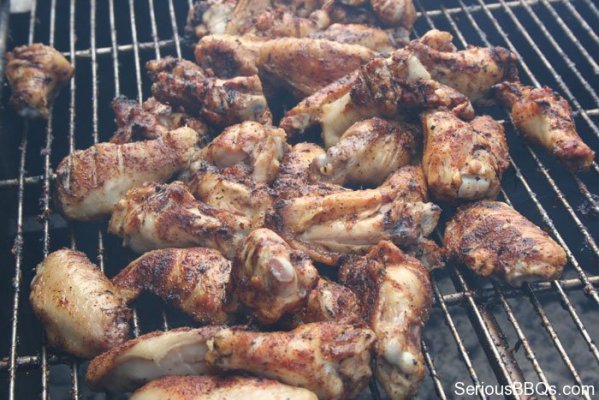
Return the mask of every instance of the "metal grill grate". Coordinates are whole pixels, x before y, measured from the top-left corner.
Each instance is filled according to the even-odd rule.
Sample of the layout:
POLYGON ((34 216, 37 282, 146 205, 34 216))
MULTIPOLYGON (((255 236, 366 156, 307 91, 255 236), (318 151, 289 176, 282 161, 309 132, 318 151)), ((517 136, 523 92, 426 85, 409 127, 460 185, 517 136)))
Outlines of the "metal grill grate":
MULTIPOLYGON (((78 360, 53 354, 46 349, 40 328, 28 305, 28 288, 35 266, 48 252, 65 246, 83 249, 110 277, 132 258, 116 238, 105 235, 105 225, 69 224, 52 212, 52 167, 70 152, 107 139, 114 130, 113 116, 108 104, 113 97, 122 93, 141 101, 149 95, 149 87, 142 68, 144 61, 169 54, 191 58, 179 35, 191 0, 88 0, 53 0, 35 3, 30 15, 12 16, 8 48, 24 43, 43 42, 55 46, 72 60, 78 71, 68 90, 60 96, 47 123, 16 120, 5 107, 2 113, 0 197, 6 202, 0 213, 3 219, 0 248, 3 263, 0 274, 0 388, 7 398, 78 398, 91 396, 81 376, 85 369, 78 360)), ((599 248, 596 242, 599 231, 599 166, 595 163, 589 173, 574 176, 543 152, 526 145, 506 119, 512 169, 505 175, 501 197, 549 232, 565 248, 570 262, 562 281, 532 284, 516 290, 475 276, 459 265, 432 273, 435 304, 422 344, 429 373, 419 391, 419 398, 454 398, 454 382, 501 384, 526 381, 557 385, 572 384, 594 384, 599 391, 599 352, 594 340, 599 334, 599 248)), ((451 0, 447 1, 415 0, 420 16, 413 34, 418 35, 433 27, 453 32, 457 46, 494 44, 506 47, 520 55, 522 80, 533 85, 547 84, 560 92, 572 104, 581 136, 599 152, 599 99, 597 95, 599 39, 594 27, 599 26, 599 10, 593 0, 451 0)), ((149 297, 138 307, 134 317, 134 334, 186 324, 185 318, 149 297)), ((497 108, 478 110, 501 120, 507 114, 497 108)), ((0 2, 0 21, 7 16, 7 2, 0 2)))

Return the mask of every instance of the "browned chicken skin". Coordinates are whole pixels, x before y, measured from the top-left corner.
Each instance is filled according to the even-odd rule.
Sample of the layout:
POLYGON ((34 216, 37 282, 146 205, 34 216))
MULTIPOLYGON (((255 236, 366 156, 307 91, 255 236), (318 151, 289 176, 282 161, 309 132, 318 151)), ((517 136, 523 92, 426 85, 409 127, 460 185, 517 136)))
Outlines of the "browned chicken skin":
POLYGON ((420 349, 420 339, 421 331, 428 317, 428 313, 432 303, 432 294, 428 272, 419 261, 405 254, 390 242, 381 242, 364 257, 354 258, 342 265, 340 272, 340 280, 354 290, 361 300, 362 315, 375 333, 377 338, 375 349, 377 363, 375 375, 391 399, 410 399, 415 393, 418 385, 425 373, 424 357, 420 349))
POLYGON ((123 238, 123 244, 140 253, 154 249, 172 247, 194 247, 199 246, 217 249, 228 259, 232 259, 238 247, 249 232, 250 221, 241 214, 221 209, 211 207, 195 199, 183 182, 174 182, 170 184, 161 185, 150 183, 129 191, 115 206, 108 230, 112 233, 123 238))
POLYGON ((547 87, 536 88, 513 82, 505 82, 495 86, 495 93, 502 103, 509 109, 514 123, 525 139, 532 143, 539 144, 565 164, 571 170, 580 170, 584 171, 589 169, 594 159, 595 153, 578 135, 570 106, 566 100, 547 87))
POLYGON ((363 46, 377 52, 389 52, 396 48, 397 44, 393 35, 389 32, 379 28, 362 24, 344 24, 336 23, 331 25, 325 30, 313 33, 308 37, 316 39, 325 39, 342 43, 353 44, 363 46))
POLYGON ((74 74, 74 68, 56 49, 39 43, 35 43, 28 46, 17 47, 6 54, 6 68, 5 73, 12 90, 10 103, 22 117, 35 118, 48 118, 49 110, 61 87, 66 85, 74 74))
POLYGON ((58 204, 63 214, 72 220, 89 220, 98 218, 111 213, 115 204, 122 198, 129 189, 139 186, 145 182, 159 182, 167 180, 176 173, 187 167, 191 156, 199 139, 198 133, 192 129, 185 127, 170 132, 153 140, 123 144, 107 143, 99 143, 85 150, 79 150, 64 158, 56 169, 57 181, 58 204))
POLYGON ((126 340, 129 333, 128 321, 131 317, 131 310, 127 307, 124 299, 119 296, 118 291, 108 278, 83 253, 63 248, 50 254, 37 267, 35 276, 32 281, 29 299, 34 312, 44 326, 49 346, 80 357, 89 358, 109 349, 126 340))
POLYGON ((299 251, 294 250, 280 237, 275 233, 267 229, 256 229, 248 236, 240 250, 234 263, 232 276, 234 296, 255 315, 258 320, 265 324, 271 324, 276 322, 287 313, 292 313, 305 305, 307 297, 311 290, 316 285, 318 278, 318 272, 306 255, 299 251))
POLYGON ((559 278, 566 263, 566 252, 550 236, 505 203, 494 201, 483 201, 460 208, 457 213, 446 226, 444 237, 444 243, 450 257, 462 262, 475 272, 483 276, 492 275, 504 280, 512 286, 520 286, 523 282, 548 281, 559 278))
POLYGON ((267 376, 288 384, 305 388, 312 391, 321 399, 327 400, 355 398, 366 386, 371 375, 370 360, 370 351, 374 343, 374 335, 371 330, 335 323, 314 323, 301 326, 290 332, 274 332, 268 333, 254 332, 235 329, 226 329, 219 332, 209 344, 210 349, 205 359, 214 366, 226 370, 242 370, 258 376, 267 376))
POLYGON ((449 111, 432 111, 423 113, 421 117, 425 140, 422 164, 427 181, 429 189, 436 199, 455 203, 465 200, 475 200, 485 198, 495 198, 499 192, 503 173, 509 166, 509 159, 508 148, 503 127, 500 123, 487 116, 479 116, 469 122, 462 121, 449 111))
POLYGON ((287 385, 274 380, 260 378, 233 376, 222 377, 214 376, 168 376, 153 381, 136 391, 129 399, 134 400, 231 400, 235 399, 254 400, 317 400, 317 396, 308 390, 287 385))
POLYGON ((270 123, 271 115, 262 90, 261 82, 257 76, 240 77, 223 80, 210 76, 197 65, 187 60, 177 59, 169 56, 162 59, 149 61, 145 66, 152 81, 152 93, 157 100, 175 107, 182 107, 188 114, 201 117, 208 123, 216 127, 224 127, 248 120, 270 123))
POLYGON ((217 324, 222 324, 231 320, 231 310, 224 308, 227 301, 227 285, 231 276, 231 262, 226 259, 216 250, 198 247, 199 248, 171 248, 156 250, 146 253, 132 262, 116 276, 111 280, 122 295, 129 303, 135 299, 144 291, 152 292, 164 300, 169 302, 200 323, 217 324))

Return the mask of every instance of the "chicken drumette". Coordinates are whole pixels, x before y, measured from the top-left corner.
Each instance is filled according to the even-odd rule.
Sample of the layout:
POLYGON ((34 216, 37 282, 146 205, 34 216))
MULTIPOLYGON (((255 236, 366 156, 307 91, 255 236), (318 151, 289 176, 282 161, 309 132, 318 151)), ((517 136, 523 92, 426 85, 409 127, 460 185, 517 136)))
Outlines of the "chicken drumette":
POLYGON ((39 43, 35 43, 28 46, 17 47, 6 54, 6 76, 12 90, 10 103, 21 116, 31 118, 49 118, 49 109, 54 99, 58 94, 61 87, 67 84, 74 74, 74 68, 56 49, 39 43))
POLYGON ((519 286, 524 282, 547 281, 559 278, 566 263, 566 252, 549 235, 505 203, 494 201, 483 201, 460 208, 457 213, 447 225, 444 236, 444 243, 449 256, 464 263, 475 272, 484 276, 492 275, 502 279, 514 286, 519 286))

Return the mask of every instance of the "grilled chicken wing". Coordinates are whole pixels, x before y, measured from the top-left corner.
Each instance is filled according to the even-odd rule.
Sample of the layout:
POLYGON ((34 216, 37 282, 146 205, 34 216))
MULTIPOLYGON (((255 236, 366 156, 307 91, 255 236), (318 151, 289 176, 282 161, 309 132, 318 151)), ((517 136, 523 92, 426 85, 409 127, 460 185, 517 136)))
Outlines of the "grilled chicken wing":
POLYGON ((206 124, 202 120, 190 116, 182 112, 174 112, 171 106, 158 102, 153 96, 140 105, 136 100, 131 100, 122 95, 115 98, 112 102, 112 107, 115 114, 118 129, 109 142, 120 144, 138 140, 153 139, 166 135, 169 131, 186 126, 192 129, 198 133, 200 146, 205 143, 210 131, 206 124))
POLYGON ((259 229, 252 232, 246 239, 238 254, 233 266, 232 278, 234 290, 234 296, 256 316, 259 321, 265 324, 271 324, 276 322, 286 314, 296 311, 306 303, 307 296, 318 280, 318 272, 312 264, 309 258, 301 252, 293 250, 286 242, 275 233, 267 229, 259 229))
POLYGON ((258 378, 233 376, 224 377, 212 376, 168 376, 153 381, 136 391, 129 399, 134 400, 231 400, 235 399, 254 400, 317 400, 317 396, 308 390, 287 385, 274 380, 258 378))
POLYGON ((338 142, 333 141, 332 138, 325 137, 325 145, 332 145, 325 154, 315 158, 311 166, 314 180, 322 180, 336 184, 379 185, 394 171, 410 162, 414 157, 418 144, 416 131, 406 124, 394 123, 377 118, 372 118, 355 123, 343 134, 338 142))
POLYGON ((276 332, 268 333, 254 332, 232 329, 225 329, 216 334, 209 344, 210 349, 206 356, 206 360, 216 367, 228 370, 243 370, 259 376, 267 376, 288 384, 312 390, 321 399, 351 399, 357 396, 366 385, 371 376, 370 359, 370 351, 374 343, 374 333, 368 329, 356 328, 352 326, 333 323, 314 323, 304 325, 289 332, 276 332))
POLYGON ((267 223, 286 239, 294 248, 306 252, 312 259, 333 266, 344 253, 365 253, 372 246, 385 239, 392 240, 401 245, 410 245, 429 235, 436 225, 441 211, 439 207, 431 203, 401 201, 396 198, 396 192, 388 187, 376 189, 353 191, 346 191, 325 195, 312 195, 284 200, 280 199, 275 203, 273 214, 269 216, 267 223))
POLYGON ((116 276, 111 280, 122 295, 129 303, 135 299, 144 291, 152 292, 164 300, 169 302, 198 322, 208 324, 222 324, 231 320, 231 310, 225 307, 227 300, 227 285, 231 277, 231 262, 226 259, 216 250, 198 247, 199 248, 171 248, 156 250, 146 253, 132 262, 116 276))
POLYGON ((375 27, 362 24, 344 24, 336 23, 331 25, 325 30, 313 33, 309 35, 310 38, 319 39, 325 39, 342 43, 360 45, 377 52, 389 52, 396 48, 397 44, 392 34, 382 29, 375 27))
POLYGON ((406 30, 410 31, 416 19, 416 11, 412 0, 370 0, 371 5, 374 12, 382 23, 387 26, 391 26, 395 27, 400 26, 406 28, 406 30))
POLYGON ((210 69, 220 78, 227 79, 239 76, 250 76, 258 74, 258 67, 256 63, 261 48, 269 39, 251 35, 243 36, 224 34, 214 34, 202 37, 200 41, 196 44, 194 52, 196 63, 206 70, 210 69))
POLYGON ((56 49, 39 43, 35 43, 28 46, 17 47, 6 54, 6 76, 12 90, 10 103, 22 117, 33 118, 49 118, 49 108, 57 95, 61 87, 66 85, 74 73, 74 68, 56 49))
POLYGON ((85 150, 76 151, 61 161, 56 170, 57 178, 58 206, 66 217, 76 220, 91 220, 111 213, 115 204, 129 189, 139 186, 145 182, 159 182, 167 179, 187 166, 199 139, 198 133, 191 128, 180 128, 154 140, 122 144, 100 143, 85 150))
POLYGON ((152 81, 152 93, 157 100, 168 104, 174 107, 182 107, 188 114, 202 117, 207 123, 220 128, 244 121, 249 120, 267 123, 271 122, 271 115, 262 90, 261 82, 257 76, 239 77, 226 80, 221 80, 209 75, 193 62, 174 58, 169 56, 162 59, 149 61, 145 66, 152 81))
POLYGON ((63 249, 50 254, 37 267, 36 274, 32 282, 29 300, 34 312, 44 326, 49 346, 53 347, 79 357, 92 357, 125 341, 129 333, 128 321, 131 317, 131 312, 110 280, 82 253, 74 250, 63 249))
POLYGON ((504 82, 495 87, 496 94, 502 103, 511 110, 511 114, 514 124, 528 141, 541 145, 566 165, 570 170, 588 170, 594 159, 595 153, 590 147, 586 145, 577 133, 570 106, 566 100, 547 87, 536 88, 513 82, 504 82))
POLYGON ((241 214, 211 207, 195 199, 186 186, 180 182, 162 185, 150 183, 131 190, 116 204, 109 225, 108 231, 123 238, 124 244, 139 253, 154 249, 172 247, 192 247, 199 246, 217 249, 226 257, 230 259, 234 257, 236 250, 248 233, 250 221, 241 214))
POLYGON ((381 242, 365 256, 346 262, 340 269, 340 280, 354 290, 360 299, 363 316, 377 336, 375 348, 376 358, 376 367, 375 376, 391 399, 407 399, 412 397, 425 373, 424 358, 420 349, 420 339, 421 331, 428 317, 428 313, 432 303, 432 297, 429 274, 420 262, 402 252, 390 242, 381 242))
POLYGON ((453 38, 450 33, 436 30, 431 30, 420 39, 412 41, 408 46, 428 71, 433 79, 453 88, 467 96, 473 102, 488 102, 492 100, 491 93, 492 86, 504 81, 513 81, 518 79, 517 62, 517 56, 506 49, 501 47, 476 47, 472 46, 458 52, 451 43, 453 38))
POLYGON ((500 123, 487 116, 480 116, 469 122, 464 122, 448 111, 433 111, 425 113, 421 116, 425 140, 422 164, 427 181, 429 190, 438 199, 455 203, 461 200, 473 200, 485 198, 495 198, 499 191, 503 173, 509 166, 509 159, 508 148, 503 127, 500 123))
POLYGON ((161 331, 152 332, 127 341, 94 358, 89 364, 86 375, 86 380, 91 389, 96 391, 123 392, 131 391, 156 378, 169 375, 196 375, 209 373, 215 371, 203 360, 207 350, 206 342, 214 336, 220 329, 219 327, 203 327, 198 329, 180 328, 165 332, 161 331))
POLYGON ((445 228, 444 243, 450 256, 462 262, 475 272, 483 276, 493 275, 504 280, 512 286, 520 286, 523 282, 548 281, 559 278, 566 263, 566 252, 550 236, 505 203, 493 201, 482 201, 459 209, 457 213, 445 228))

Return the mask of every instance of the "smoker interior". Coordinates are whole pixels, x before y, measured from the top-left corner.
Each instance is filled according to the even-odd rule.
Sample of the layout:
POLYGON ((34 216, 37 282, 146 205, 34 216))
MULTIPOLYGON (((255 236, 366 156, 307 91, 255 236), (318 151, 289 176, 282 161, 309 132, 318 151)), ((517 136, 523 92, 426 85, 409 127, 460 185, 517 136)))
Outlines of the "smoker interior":
MULTIPOLYGON (((37 2, 32 13, 11 16, 6 48, 37 41, 52 45, 72 59, 77 71, 72 83, 58 98, 49 121, 23 121, 7 107, 7 89, 3 87, 0 144, 0 398, 19 399, 105 398, 103 394, 94 396, 86 386, 84 378, 86 363, 53 352, 45 347, 41 326, 33 315, 27 298, 35 267, 47 253, 63 247, 75 247, 83 251, 111 277, 135 255, 122 247, 119 239, 106 233, 106 224, 69 224, 53 211, 53 167, 70 152, 108 139, 116 128, 109 102, 118 94, 141 100, 149 97, 149 83, 142 66, 148 60, 167 55, 193 57, 180 36, 191 0, 50 0, 37 2)), ((538 382, 554 385, 593 384, 599 389, 599 353, 595 341, 599 336, 599 246, 599 169, 596 162, 588 173, 573 175, 542 150, 526 146, 503 110, 496 107, 476 110, 504 120, 512 159, 500 197, 547 231, 567 250, 569 262, 561 281, 528 285, 518 290, 473 275, 462 266, 453 264, 432 273, 435 304, 422 340, 428 371, 418 393, 418 399, 455 399, 454 383, 502 385, 519 381, 538 382)), ((413 33, 414 37, 432 28, 451 31, 458 46, 491 44, 504 46, 519 54, 521 79, 527 84, 551 86, 572 103, 580 136, 599 153, 598 39, 599 13, 595 0, 453 0, 441 1, 415 0, 420 15, 413 33)), ((191 322, 149 295, 137 302, 134 324, 135 334, 181 326, 191 322)), ((0 1, 0 21, 7 16, 6 1, 0 1)))

